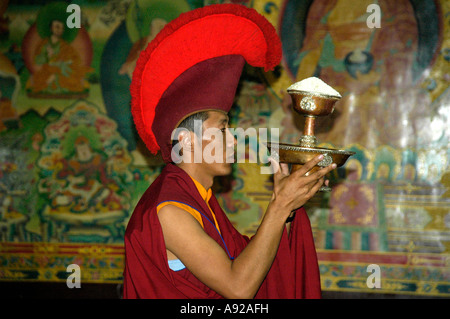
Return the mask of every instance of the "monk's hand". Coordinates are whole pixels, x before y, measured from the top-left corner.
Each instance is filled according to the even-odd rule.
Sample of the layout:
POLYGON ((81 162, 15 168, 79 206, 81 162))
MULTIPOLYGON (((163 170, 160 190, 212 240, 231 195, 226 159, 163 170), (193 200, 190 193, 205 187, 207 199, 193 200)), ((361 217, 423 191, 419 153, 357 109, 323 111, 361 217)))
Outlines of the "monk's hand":
POLYGON ((290 174, 288 164, 279 162, 275 160, 271 160, 274 166, 275 171, 274 176, 274 189, 272 198, 279 206, 280 204, 291 212, 301 207, 312 197, 313 197, 323 184, 324 182, 324 176, 332 170, 336 168, 336 164, 332 164, 326 167, 324 167, 306 176, 306 174, 323 159, 323 155, 319 155, 309 161, 296 171, 290 174))

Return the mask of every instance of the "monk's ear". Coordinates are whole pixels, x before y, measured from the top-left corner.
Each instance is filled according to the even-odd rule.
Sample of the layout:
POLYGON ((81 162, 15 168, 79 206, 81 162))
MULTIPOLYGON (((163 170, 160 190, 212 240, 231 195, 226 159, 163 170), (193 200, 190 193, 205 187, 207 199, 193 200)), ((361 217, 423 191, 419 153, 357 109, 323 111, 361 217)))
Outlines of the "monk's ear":
POLYGON ((178 140, 180 144, 182 150, 184 154, 187 152, 194 152, 194 144, 196 140, 194 137, 194 133, 190 131, 186 130, 182 130, 178 135, 178 140))

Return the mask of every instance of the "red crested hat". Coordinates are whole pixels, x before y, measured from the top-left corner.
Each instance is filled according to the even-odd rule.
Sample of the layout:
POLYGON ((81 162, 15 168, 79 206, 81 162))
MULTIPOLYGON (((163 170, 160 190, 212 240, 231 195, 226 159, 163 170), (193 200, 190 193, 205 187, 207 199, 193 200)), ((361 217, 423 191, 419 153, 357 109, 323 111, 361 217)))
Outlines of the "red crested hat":
POLYGON ((171 133, 183 119, 194 113, 207 110, 221 110, 227 113, 232 106, 245 61, 254 67, 264 67, 265 71, 273 69, 281 61, 281 42, 273 26, 258 12, 241 5, 231 4, 220 4, 208 6, 184 13, 166 25, 141 53, 136 65, 130 89, 132 97, 132 113, 138 133, 150 151, 154 154, 161 150, 164 161, 171 162, 171 133))

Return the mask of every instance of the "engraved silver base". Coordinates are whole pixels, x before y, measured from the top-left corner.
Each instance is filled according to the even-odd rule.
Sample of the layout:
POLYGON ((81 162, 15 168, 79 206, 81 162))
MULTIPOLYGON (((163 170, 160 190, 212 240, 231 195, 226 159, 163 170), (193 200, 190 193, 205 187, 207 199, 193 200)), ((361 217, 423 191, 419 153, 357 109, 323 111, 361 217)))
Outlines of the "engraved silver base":
POLYGON ((324 192, 331 192, 332 188, 328 186, 324 186, 326 185, 322 186, 321 186, 319 190, 319 191, 324 192))
POLYGON ((310 148, 314 147, 318 144, 318 140, 315 136, 309 135, 302 135, 300 139, 299 140, 299 146, 304 147, 310 147, 310 148))
POLYGON ((326 154, 321 154, 324 156, 323 160, 316 164, 319 166, 322 167, 326 167, 332 164, 333 162, 333 160, 331 156, 325 153, 326 154))

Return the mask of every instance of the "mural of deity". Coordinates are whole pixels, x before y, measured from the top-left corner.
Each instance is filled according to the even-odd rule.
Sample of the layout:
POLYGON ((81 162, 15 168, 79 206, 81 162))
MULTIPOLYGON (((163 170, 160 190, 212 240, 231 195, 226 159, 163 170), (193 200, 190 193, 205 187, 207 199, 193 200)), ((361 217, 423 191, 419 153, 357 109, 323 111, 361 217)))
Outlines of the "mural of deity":
POLYGON ((22 49, 25 62, 31 74, 26 84, 26 89, 31 97, 48 98, 86 97, 89 89, 89 84, 86 78, 88 73, 94 70, 88 64, 92 50, 87 50, 90 45, 89 39, 84 32, 76 28, 70 29, 66 26, 67 13, 65 12, 66 4, 57 2, 49 4, 42 8, 38 15, 35 25, 31 27, 24 39, 24 43, 22 49), (80 40, 75 39, 80 36, 80 40), (80 47, 79 43, 83 43, 80 47))
MULTIPOLYGON (((42 213, 43 218, 60 225, 64 232, 82 225, 102 229, 102 225, 123 221, 127 217, 130 206, 130 183, 133 179, 128 167, 132 160, 126 149, 126 142, 115 132, 116 124, 103 115, 94 107, 79 101, 73 108, 69 108, 61 117, 59 121, 49 124, 45 130, 45 137, 41 149, 41 156, 38 163, 43 176, 39 184, 39 191, 47 200, 48 205, 44 209, 42 213)), ((61 234, 50 234, 60 239, 61 234)))

